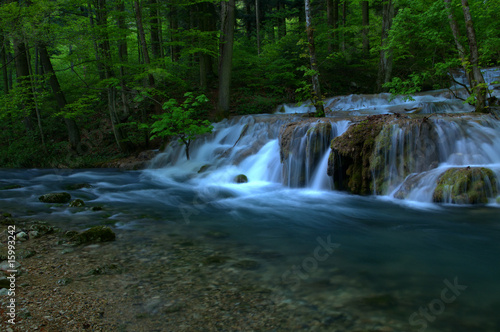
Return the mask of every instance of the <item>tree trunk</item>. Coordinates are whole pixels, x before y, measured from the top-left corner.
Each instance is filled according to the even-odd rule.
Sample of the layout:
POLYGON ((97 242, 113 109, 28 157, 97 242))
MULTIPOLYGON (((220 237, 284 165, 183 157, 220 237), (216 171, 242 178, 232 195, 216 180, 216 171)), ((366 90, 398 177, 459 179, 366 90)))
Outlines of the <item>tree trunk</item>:
POLYGON ((175 44, 178 42, 177 39, 176 35, 178 28, 178 24, 177 9, 175 3, 174 5, 170 5, 170 20, 171 42, 172 42, 171 49, 171 56, 172 62, 176 62, 179 60, 180 54, 180 49, 178 45, 175 44))
MULTIPOLYGON (((213 19, 214 15, 214 8, 212 3, 205 2, 199 4, 199 9, 198 13, 199 17, 199 28, 201 32, 214 31, 212 24, 213 19)), ((211 74, 212 60, 211 56, 205 52, 200 52, 199 55, 200 77, 200 86, 202 90, 206 90, 208 86, 208 75, 211 74)), ((200 48, 204 46, 200 44, 200 48)), ((206 47, 208 45, 203 45, 206 47)))
POLYGON ((369 40, 369 1, 362 1, 362 23, 363 27, 362 31, 363 51, 365 55, 365 56, 369 54, 370 47, 369 40))
POLYGON ((381 48, 380 55, 379 68, 377 82, 377 88, 379 92, 383 91, 383 85, 391 80, 392 76, 393 60, 393 53, 391 49, 387 49, 388 39, 389 32, 392 26, 392 21, 394 17, 394 4, 392 0, 390 0, 383 4, 383 21, 381 41, 381 48))
POLYGON ((162 56, 161 47, 161 38, 160 40, 161 32, 161 24, 160 17, 158 11, 158 7, 159 5, 157 0, 149 0, 150 20, 150 28, 151 46, 152 56, 155 60, 162 56))
POLYGON ((317 63, 315 47, 314 38, 311 13, 310 6, 310 0, 305 0, 305 7, 306 29, 306 34, 307 34, 310 59, 311 70, 313 71, 312 77, 313 95, 313 103, 316 109, 316 116, 321 117, 325 116, 323 104, 319 79, 319 75, 317 63))
POLYGON ((470 56, 470 61, 472 68, 472 72, 475 94, 476 92, 476 103, 475 107, 477 112, 486 112, 486 99, 487 87, 483 76, 479 67, 479 54, 476 37, 475 30, 473 24, 472 18, 470 12, 469 5, 467 0, 462 0, 462 10, 463 10, 466 27, 469 46, 470 56))
MULTIPOLYGON (((45 44, 40 44, 38 48, 40 55, 40 60, 42 64, 44 71, 48 76, 49 80, 49 84, 51 88, 57 103, 59 111, 63 110, 67 104, 63 91, 62 91, 58 80, 54 70, 45 44)), ((74 119, 64 118, 68 133, 68 137, 71 145, 76 150, 80 142, 80 135, 78 127, 74 119)))
POLYGON ((257 46, 257 52, 259 56, 260 54, 260 15, 259 0, 255 0, 256 24, 256 28, 257 46))
MULTIPOLYGON (((142 20, 142 12, 141 7, 138 1, 134 1, 134 7, 135 11, 138 34, 143 55, 144 62, 149 68, 150 62, 150 58, 144 31, 142 20)), ((148 74, 148 83, 150 88, 154 88, 155 84, 154 76, 152 74, 148 74)))
MULTIPOLYGON (((116 76, 115 75, 112 66, 112 58, 111 56, 109 39, 107 31, 107 17, 106 0, 96 0, 96 17, 97 25, 101 32, 98 46, 105 76, 105 79, 110 79, 116 76)), ((122 126, 116 110, 116 90, 114 86, 109 85, 107 89, 108 101, 108 109, 112 127, 116 142, 121 151, 126 152, 130 150, 130 144, 126 134, 122 126)))
POLYGON ((7 46, 7 41, 4 37, 3 34, 0 34, 0 47, 1 49, 0 54, 2 70, 3 86, 3 92, 6 96, 9 92, 9 81, 8 77, 7 60, 7 54, 6 50, 7 46))
POLYGON ((342 13, 342 25, 343 29, 342 34, 342 52, 346 53, 346 39, 345 35, 347 20, 347 14, 348 2, 347 0, 343 0, 342 13))
POLYGON ((126 118, 130 115, 130 110, 128 102, 128 98, 126 94, 126 90, 125 75, 126 75, 125 64, 127 64, 128 60, 127 27, 125 20, 125 5, 124 0, 119 0, 117 4, 118 17, 117 20, 117 25, 120 31, 120 37, 118 41, 118 56, 120 63, 119 69, 120 79, 121 93, 123 112, 123 117, 126 118))
MULTIPOLYGON (((23 42, 16 38, 14 40, 14 54, 16 70, 17 78, 17 83, 21 86, 25 88, 29 88, 30 84, 30 72, 26 46, 23 42)), ((20 106, 25 109, 24 121, 27 132, 33 131, 32 115, 28 105, 31 103, 33 96, 31 92, 27 94, 27 102, 20 106)))
POLYGON ((279 0, 277 5, 278 15, 279 13, 278 22, 278 38, 280 39, 286 36, 287 31, 286 26, 285 7, 284 0, 279 0))
MULTIPOLYGON (((43 151, 47 153, 45 142, 45 137, 41 119, 40 109, 39 107, 36 88, 36 77, 33 73, 33 70, 31 65, 29 49, 27 47, 26 52, 28 60, 29 77, 31 90, 34 104, 36 117, 42 145, 43 151)), ((35 62, 36 74, 38 74, 38 50, 35 46, 35 62)))
POLYGON ((235 0, 221 1, 221 29, 220 52, 219 75, 219 89, 218 98, 217 117, 220 119, 229 116, 230 98, 230 89, 232 65, 235 18, 235 0))
POLYGON ((466 77, 470 87, 473 87, 473 81, 472 74, 467 64, 467 58, 466 51, 460 40, 461 40, 460 32, 459 27, 454 17, 453 12, 451 6, 451 0, 444 0, 445 6, 448 12, 448 18, 457 49, 458 51, 462 66, 464 69, 466 77))

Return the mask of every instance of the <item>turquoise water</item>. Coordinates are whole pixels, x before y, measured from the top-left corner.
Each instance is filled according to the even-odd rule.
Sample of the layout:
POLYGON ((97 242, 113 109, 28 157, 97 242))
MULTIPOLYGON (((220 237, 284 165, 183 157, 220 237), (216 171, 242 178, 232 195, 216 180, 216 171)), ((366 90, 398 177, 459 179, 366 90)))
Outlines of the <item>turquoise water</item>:
POLYGON ((0 170, 0 185, 17 184, 23 188, 0 191, 0 210, 8 211, 17 216, 43 217, 57 224, 76 229, 104 223, 112 224, 118 231, 128 230, 128 240, 134 241, 134 230, 154 234, 175 230, 195 238, 209 232, 219 232, 225 235, 211 241, 230 255, 257 260, 261 265, 256 274, 256 280, 296 299, 307 302, 326 315, 331 315, 332 310, 342 309, 369 320, 379 320, 399 331, 500 331, 500 320, 497 313, 500 309, 500 267, 498 263, 500 252, 500 209, 494 205, 480 207, 406 203, 383 197, 359 197, 331 191, 316 191, 308 189, 291 189, 275 183, 221 184, 199 185, 198 179, 188 178, 173 180, 154 170, 127 172, 112 170, 0 170), (88 209, 76 209, 40 203, 37 196, 47 193, 65 190, 75 198, 83 198, 88 209), (87 183, 93 187, 75 190, 66 190, 68 184, 87 183), (104 211, 90 211, 91 206, 102 206, 104 211))

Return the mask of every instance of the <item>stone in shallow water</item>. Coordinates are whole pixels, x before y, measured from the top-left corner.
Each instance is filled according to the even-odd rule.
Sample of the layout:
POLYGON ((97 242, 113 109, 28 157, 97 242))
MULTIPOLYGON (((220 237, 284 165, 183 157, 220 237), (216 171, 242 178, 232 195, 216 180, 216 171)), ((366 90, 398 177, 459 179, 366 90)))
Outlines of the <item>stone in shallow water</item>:
POLYGON ((43 195, 39 197, 39 201, 43 202, 44 203, 67 203, 71 200, 71 196, 70 194, 65 192, 60 192, 62 193, 51 193, 43 195))
POLYGON ((73 237, 74 241, 80 244, 86 244, 104 242, 111 241, 115 240, 116 236, 114 232, 108 227, 104 226, 94 226, 88 230, 81 233, 73 237))
POLYGON ((85 206, 85 204, 83 200, 79 199, 76 199, 72 201, 69 206, 72 207, 81 207, 85 206))
POLYGON ((240 174, 236 176, 234 180, 237 183, 247 183, 248 181, 248 180, 247 176, 243 174, 240 174))
POLYGON ((260 265, 259 262, 253 260, 245 259, 243 260, 241 260, 233 264, 234 267, 246 270, 254 270, 258 269, 260 265))
POLYGON ((441 175, 438 181, 437 186, 433 194, 433 201, 439 203, 470 204, 487 204, 489 198, 494 198, 497 194, 497 179, 495 173, 487 168, 475 168, 467 167, 465 168, 451 168, 441 175))

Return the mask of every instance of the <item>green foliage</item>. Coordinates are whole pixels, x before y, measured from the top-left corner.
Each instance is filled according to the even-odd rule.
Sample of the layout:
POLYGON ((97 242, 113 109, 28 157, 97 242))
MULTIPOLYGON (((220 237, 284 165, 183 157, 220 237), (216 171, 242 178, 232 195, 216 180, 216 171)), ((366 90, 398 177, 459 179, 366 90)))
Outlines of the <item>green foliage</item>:
POLYGON ((186 98, 181 105, 173 98, 163 104, 164 113, 152 117, 157 120, 151 126, 152 140, 156 137, 164 137, 169 136, 176 137, 186 146, 186 156, 189 160, 189 149, 190 143, 200 135, 211 132, 213 128, 209 121, 201 118, 206 110, 202 107, 210 100, 203 94, 196 96, 191 91, 184 94, 186 98))

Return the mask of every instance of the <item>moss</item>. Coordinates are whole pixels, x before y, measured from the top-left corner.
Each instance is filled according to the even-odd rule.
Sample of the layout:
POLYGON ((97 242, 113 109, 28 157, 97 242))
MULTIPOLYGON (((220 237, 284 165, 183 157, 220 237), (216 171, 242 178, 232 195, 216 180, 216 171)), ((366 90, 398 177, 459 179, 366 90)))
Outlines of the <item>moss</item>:
POLYGON ((248 181, 248 180, 247 176, 243 174, 240 174, 238 175, 234 178, 234 180, 237 184, 238 183, 247 183, 248 181))
POLYGON ((69 206, 72 207, 81 207, 85 206, 85 204, 83 200, 79 199, 76 199, 72 201, 69 206))
POLYGON ((206 265, 222 264, 226 262, 229 258, 230 257, 225 256, 213 255, 206 257, 203 261, 203 263, 206 265))
POLYGON ((352 126, 341 136, 334 139, 331 145, 333 156, 330 155, 329 169, 328 174, 334 177, 336 189, 347 190, 351 193, 365 195, 372 194, 371 186, 372 174, 370 164, 377 137, 381 131, 385 122, 395 118, 391 115, 378 115, 368 117, 359 123, 352 126))
POLYGON ((65 186, 65 189, 68 190, 77 190, 85 188, 93 188, 91 187, 93 186, 88 183, 78 183, 76 184, 70 184, 65 186))
POLYGON ((257 261, 248 259, 243 259, 245 260, 241 260, 233 264, 232 266, 240 269, 249 270, 256 270, 260 265, 257 261))
POLYGON ((22 186, 15 184, 10 184, 12 185, 8 185, 1 187, 0 186, 0 190, 6 190, 17 189, 22 188, 22 186))
POLYGON ((74 241, 80 244, 86 244, 104 242, 112 241, 116 238, 115 234, 109 227, 105 226, 94 226, 88 230, 81 233, 73 237, 74 241))
POLYGON ((436 188, 433 194, 433 201, 440 203, 444 202, 458 204, 483 204, 488 203, 488 198, 493 197, 497 195, 497 180, 496 176, 490 169, 484 168, 474 168, 469 167, 465 168, 452 168, 443 173, 438 180, 436 188))
POLYGON ((71 196, 69 193, 65 192, 62 192, 58 193, 51 193, 43 195, 39 197, 39 201, 40 201, 44 203, 54 203, 58 204, 67 203, 71 200, 71 196))

